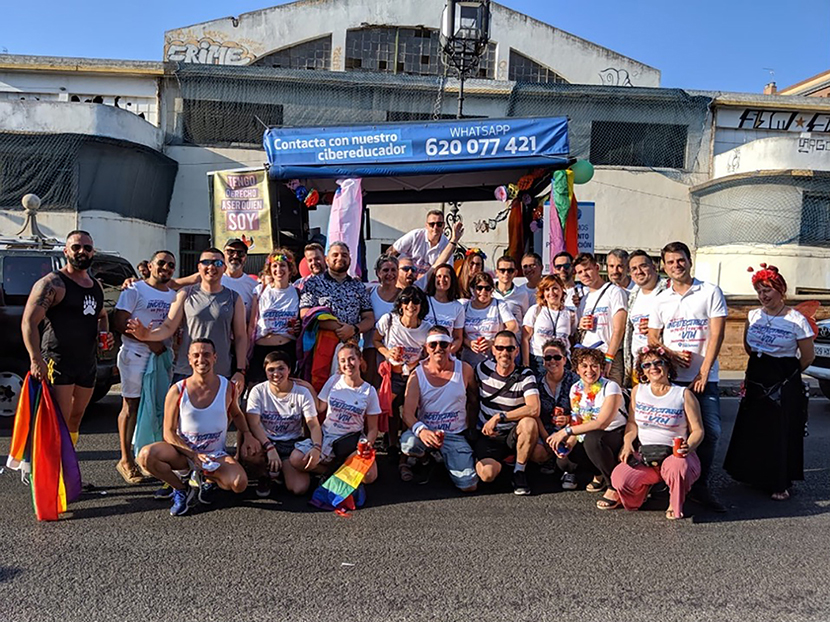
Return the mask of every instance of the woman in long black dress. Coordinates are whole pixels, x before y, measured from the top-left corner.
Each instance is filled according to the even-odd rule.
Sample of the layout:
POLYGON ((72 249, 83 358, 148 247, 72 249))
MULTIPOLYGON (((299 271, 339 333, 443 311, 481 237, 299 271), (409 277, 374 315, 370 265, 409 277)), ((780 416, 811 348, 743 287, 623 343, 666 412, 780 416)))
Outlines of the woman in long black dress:
POLYGON ((815 333, 806 317, 786 304, 786 282, 775 267, 761 264, 762 269, 752 275, 752 282, 762 306, 749 312, 745 329, 744 345, 749 357, 745 380, 745 395, 741 401, 725 462, 725 469, 733 479, 754 485, 770 493, 774 500, 787 500, 793 480, 803 480, 803 446, 807 401, 800 374, 814 359, 813 340, 815 333))

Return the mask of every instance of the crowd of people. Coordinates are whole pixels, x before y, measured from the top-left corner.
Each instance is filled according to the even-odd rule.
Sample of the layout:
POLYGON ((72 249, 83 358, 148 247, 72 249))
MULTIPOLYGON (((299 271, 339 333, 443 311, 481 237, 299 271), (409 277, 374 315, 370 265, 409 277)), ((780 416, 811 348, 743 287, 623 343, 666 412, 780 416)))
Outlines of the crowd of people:
MULTIPOLYGON (((488 272, 486 255, 475 247, 454 263, 464 227, 457 224, 446 237, 443 212, 429 211, 425 227, 405 234, 375 264, 376 281, 368 284, 349 275, 352 253, 342 241, 304 247, 309 275, 297 280, 297 259, 288 248, 274 249, 259 276, 244 273, 248 247, 238 238, 200 253, 197 274, 174 278, 175 256, 159 250, 147 262, 147 276, 126 285, 116 306, 113 328, 123 336, 118 359, 123 401, 118 423, 121 457, 115 468, 128 484, 154 477, 164 483, 154 496, 173 499, 171 515, 184 515, 197 502, 209 504, 216 487, 239 493, 255 482, 257 495, 267 498, 276 484, 296 495, 307 494, 314 475, 324 476, 367 446, 382 446, 405 482, 443 463, 453 484, 466 494, 492 482, 508 468, 516 495, 531 495, 530 464, 540 477, 557 478, 565 492, 582 487, 598 495, 597 510, 638 509, 663 483, 668 490, 667 519, 683 518, 686 498, 714 511, 726 511, 708 486, 721 430, 717 364, 728 310, 719 287, 692 277, 691 251, 682 241, 663 247, 659 267, 647 252, 615 249, 607 257, 607 280, 593 254, 557 254, 546 276, 539 254, 499 257, 488 272), (232 421, 239 435, 234 455, 226 450, 226 434, 232 421)), ((814 330, 808 318, 786 303, 786 282, 774 267, 765 267, 751 276, 762 307, 749 313, 744 338, 749 359, 746 387, 724 467, 733 478, 756 485, 777 500, 786 500, 794 481, 803 479, 803 434, 807 404, 799 373, 812 362, 814 330)), ((67 267, 45 277, 34 286, 22 322, 33 375, 49 381, 75 441, 94 381, 96 341, 105 334, 104 347, 112 343, 99 285, 86 272, 95 250, 89 233, 73 231, 66 242, 67 267)), ((378 477, 375 464, 363 480, 369 485, 378 477)))

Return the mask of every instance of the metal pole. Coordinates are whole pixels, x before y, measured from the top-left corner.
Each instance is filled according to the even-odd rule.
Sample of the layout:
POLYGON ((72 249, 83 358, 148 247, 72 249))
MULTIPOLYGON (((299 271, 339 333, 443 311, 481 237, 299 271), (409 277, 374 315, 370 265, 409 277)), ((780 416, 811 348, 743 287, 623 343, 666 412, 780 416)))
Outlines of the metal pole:
POLYGON ((459 72, 460 85, 459 89, 458 102, 458 107, 457 118, 461 119, 462 117, 464 94, 463 87, 464 89, 464 76, 463 72, 459 72))

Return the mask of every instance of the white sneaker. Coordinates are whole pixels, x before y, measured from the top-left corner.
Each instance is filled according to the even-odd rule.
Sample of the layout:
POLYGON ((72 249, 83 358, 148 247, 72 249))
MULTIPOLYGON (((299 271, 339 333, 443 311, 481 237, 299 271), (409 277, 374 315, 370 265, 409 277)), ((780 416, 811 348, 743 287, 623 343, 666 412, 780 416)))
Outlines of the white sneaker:
POLYGON ((562 490, 575 490, 577 487, 577 479, 575 473, 564 473, 562 477, 562 490))

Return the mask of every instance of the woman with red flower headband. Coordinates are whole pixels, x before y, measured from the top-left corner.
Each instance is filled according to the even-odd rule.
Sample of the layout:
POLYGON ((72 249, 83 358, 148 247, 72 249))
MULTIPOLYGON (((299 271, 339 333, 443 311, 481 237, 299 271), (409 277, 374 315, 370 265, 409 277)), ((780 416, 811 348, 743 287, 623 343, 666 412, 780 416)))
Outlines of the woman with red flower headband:
POLYGON ((803 480, 803 441, 806 422, 807 400, 801 383, 801 373, 814 359, 813 339, 815 332, 808 318, 786 303, 787 283, 776 267, 761 264, 761 269, 753 274, 752 282, 762 306, 749 312, 745 328, 744 347, 749 356, 745 380, 745 395, 741 401, 725 462, 725 469, 735 480, 752 484, 770 493, 773 500, 787 500, 793 480, 803 480))
POLYGON ((484 263, 486 259, 486 254, 478 248, 471 248, 466 251, 465 257, 458 271, 458 277, 460 296, 459 300, 464 303, 473 297, 474 292, 471 292, 470 284, 474 276, 479 273, 484 271, 484 263))

